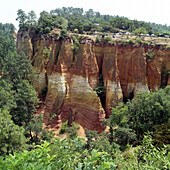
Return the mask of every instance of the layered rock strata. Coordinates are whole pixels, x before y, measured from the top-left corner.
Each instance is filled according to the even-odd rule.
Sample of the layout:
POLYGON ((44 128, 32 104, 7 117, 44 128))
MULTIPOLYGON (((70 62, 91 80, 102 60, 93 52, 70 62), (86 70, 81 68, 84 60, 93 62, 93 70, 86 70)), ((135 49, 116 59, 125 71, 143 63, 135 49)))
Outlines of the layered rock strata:
POLYGON ((75 121, 85 128, 92 130, 96 130, 100 132, 103 130, 102 121, 110 115, 111 107, 115 107, 118 103, 122 101, 126 102, 128 99, 132 99, 136 94, 138 92, 153 90, 170 84, 170 50, 158 45, 154 46, 134 45, 122 45, 116 42, 114 45, 108 44, 103 45, 94 43, 93 40, 86 37, 81 39, 77 53, 73 53, 74 44, 71 36, 61 40, 54 36, 32 36, 27 33, 18 32, 17 44, 18 52, 24 51, 26 55, 31 59, 34 68, 35 76, 33 85, 38 93, 41 94, 43 88, 47 86, 47 94, 45 98, 46 109, 45 112, 45 120, 46 124, 50 124, 50 116, 54 113, 56 113, 59 119, 63 122, 67 120, 70 122, 75 121), (98 96, 95 90, 99 85, 103 84, 105 91, 102 97, 98 96), (148 49, 153 53, 152 57, 148 58, 148 49))

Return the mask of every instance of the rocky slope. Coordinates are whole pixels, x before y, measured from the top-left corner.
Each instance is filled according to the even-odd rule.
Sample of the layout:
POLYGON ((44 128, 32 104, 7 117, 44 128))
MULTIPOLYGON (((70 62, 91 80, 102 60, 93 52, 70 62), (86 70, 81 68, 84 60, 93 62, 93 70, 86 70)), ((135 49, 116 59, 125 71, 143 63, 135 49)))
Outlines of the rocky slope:
POLYGON ((32 36, 29 32, 23 33, 18 31, 17 47, 19 54, 22 50, 29 57, 32 62, 35 72, 35 78, 32 84, 40 95, 42 92, 42 88, 47 87, 47 94, 45 98, 45 103, 46 107, 44 115, 46 124, 50 124, 50 117, 53 113, 57 113, 57 119, 63 122, 67 120, 70 122, 75 121, 85 128, 92 130, 96 130, 100 132, 103 130, 102 121, 109 116, 112 107, 116 106, 119 102, 131 99, 135 96, 137 92, 153 90, 170 84, 170 49, 164 47, 166 46, 156 45, 152 46, 141 44, 125 44, 118 42, 113 45, 109 44, 110 43, 104 45, 97 43, 87 37, 81 38, 78 50, 74 55, 73 51, 74 45, 72 37, 68 37, 60 41, 57 35, 52 34, 45 36, 32 36), (103 96, 99 97, 94 89, 98 89, 99 84, 104 86, 105 91, 103 96))

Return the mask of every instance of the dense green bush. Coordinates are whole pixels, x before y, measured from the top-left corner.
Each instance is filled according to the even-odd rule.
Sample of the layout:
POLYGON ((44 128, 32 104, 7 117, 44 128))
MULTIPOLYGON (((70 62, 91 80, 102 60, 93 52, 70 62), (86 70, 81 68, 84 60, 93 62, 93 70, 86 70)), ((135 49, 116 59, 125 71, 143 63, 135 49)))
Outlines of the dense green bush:
POLYGON ((78 37, 73 36, 73 63, 75 60, 75 56, 79 48, 79 42, 77 38, 78 37))
POLYGON ((29 169, 34 169, 38 170, 43 169, 41 170, 49 169, 53 169, 55 168, 54 159, 55 155, 51 156, 52 155, 49 155, 50 150, 49 143, 45 142, 42 146, 38 145, 33 150, 29 151, 25 151, 21 153, 14 153, 14 155, 12 155, 6 156, 4 160, 3 161, 3 157, 0 157, 0 169, 3 170, 7 170, 22 169, 20 170, 29 169))
POLYGON ((140 143, 143 137, 145 132, 150 131, 148 132, 152 132, 153 136, 154 142, 160 145, 164 144, 162 143, 168 144, 169 138, 168 131, 169 123, 170 109, 169 111, 170 105, 170 86, 168 86, 164 89, 160 89, 159 91, 153 92, 147 93, 149 92, 145 92, 137 94, 137 97, 132 100, 133 101, 128 101, 126 104, 120 103, 117 107, 112 109, 112 113, 109 119, 105 120, 105 124, 109 126, 111 128, 109 129, 110 133, 108 135, 108 139, 110 143, 115 142, 121 146, 121 149, 125 149, 127 144, 135 144, 140 143))
POLYGON ((138 147, 136 154, 138 162, 139 163, 143 164, 143 168, 146 169, 150 169, 152 167, 154 169, 168 170, 170 167, 170 161, 168 160, 170 157, 170 155, 168 151, 170 148, 167 147, 170 147, 165 145, 161 148, 155 147, 153 144, 153 140, 150 134, 148 133, 146 133, 142 141, 142 145, 138 147))
POLYGON ((3 156, 7 154, 13 154, 14 152, 18 152, 24 150, 22 149, 26 149, 26 143, 27 141, 24 135, 24 128, 14 124, 15 123, 11 120, 11 116, 7 110, 1 110, 0 108, 0 155, 3 156))
POLYGON ((100 43, 100 37, 98 36, 96 36, 95 42, 98 43, 100 43))
POLYGON ((153 49, 148 49, 147 53, 146 51, 146 56, 149 62, 151 62, 153 57, 154 57, 154 54, 153 49))
POLYGON ((168 147, 166 145, 162 148, 157 148, 152 144, 152 140, 151 136, 145 135, 141 146, 132 151, 132 147, 126 150, 126 156, 119 151, 114 149, 112 153, 108 153, 107 151, 100 151, 96 148, 89 151, 84 147, 86 144, 85 140, 78 138, 73 139, 75 140, 68 139, 62 140, 56 139, 50 143, 45 142, 41 145, 37 145, 33 150, 29 151, 25 151, 21 153, 14 153, 14 155, 10 155, 5 157, 0 157, 0 169, 4 170, 9 169, 7 170, 20 169, 38 169, 36 170, 45 169, 67 169, 72 170, 76 169, 77 170, 82 169, 86 170, 93 169, 101 170, 112 169, 162 169, 168 170, 170 167, 168 147), (127 153, 129 154, 127 157, 127 153))
POLYGON ((62 29, 60 35, 59 39, 61 40, 68 36, 67 30, 66 29, 62 29))
POLYGON ((133 45, 134 44, 134 40, 133 39, 129 39, 128 42, 129 45, 133 45))
POLYGON ((47 58, 50 54, 50 51, 46 46, 43 51, 43 53, 47 58))
POLYGON ((39 115, 34 115, 31 120, 25 128, 26 132, 25 133, 28 138, 29 136, 29 143, 30 145, 35 144, 39 144, 43 141, 45 141, 43 140, 49 141, 54 137, 54 133, 52 131, 48 131, 43 129, 43 122, 44 118, 42 114, 37 114, 39 115))
POLYGON ((142 45, 142 41, 141 38, 137 37, 136 39, 136 43, 140 45, 141 43, 142 45))
POLYGON ((134 129, 136 134, 137 134, 138 138, 142 138, 145 132, 149 131, 151 132, 155 132, 154 126, 165 124, 168 124, 169 120, 170 112, 170 86, 168 86, 164 89, 160 89, 159 91, 147 93, 148 92, 137 94, 137 97, 127 104, 128 106, 128 110, 129 124, 132 129, 134 129))
POLYGON ((60 131, 60 135, 61 134, 67 133, 68 134, 68 138, 69 137, 72 139, 78 136, 77 130, 78 131, 80 127, 79 124, 78 124, 74 122, 73 121, 69 127, 68 121, 67 121, 63 123, 62 123, 60 131))
POLYGON ((101 42, 104 44, 109 44, 107 43, 114 44, 113 38, 108 36, 105 36, 105 37, 101 39, 101 42))
MULTIPOLYGON (((33 77, 33 69, 30 60, 22 53, 19 55, 14 45, 14 40, 12 27, 10 24, 4 26, 0 24, 0 85, 0 108, 1 112, 0 115, 1 119, 1 123, 3 131, 1 135, 1 142, 3 149, 1 150, 1 154, 7 154, 12 153, 15 151, 21 151, 27 143, 32 145, 33 142, 38 143, 44 140, 47 140, 53 136, 49 133, 43 130, 42 122, 43 120, 33 115, 38 107, 39 101, 37 94, 35 90, 31 84, 33 77), (25 137, 28 137, 27 141, 25 137)), ((45 49, 45 55, 49 55, 48 50, 49 49, 45 49)))
POLYGON ((63 123, 62 123, 60 131, 60 134, 63 134, 67 132, 68 130, 68 121, 67 121, 63 123))

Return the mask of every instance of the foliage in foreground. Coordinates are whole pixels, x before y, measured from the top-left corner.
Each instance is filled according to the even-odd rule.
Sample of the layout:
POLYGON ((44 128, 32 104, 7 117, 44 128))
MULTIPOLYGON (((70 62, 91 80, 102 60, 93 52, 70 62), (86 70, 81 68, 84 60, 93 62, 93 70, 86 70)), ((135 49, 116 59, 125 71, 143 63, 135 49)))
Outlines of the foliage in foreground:
POLYGON ((86 143, 83 139, 77 138, 73 140, 67 139, 63 140, 55 139, 52 143, 45 142, 41 145, 37 145, 33 150, 29 151, 25 151, 21 153, 14 153, 14 155, 9 155, 5 157, 0 157, 0 169, 4 170, 9 169, 7 170, 18 169, 22 170, 27 169, 37 169, 35 170, 44 169, 70 169, 70 170, 74 169, 78 170, 85 169, 83 170, 96 169, 100 170, 109 169, 155 169, 164 170, 170 168, 170 163, 169 161, 170 155, 168 152, 168 146, 164 146, 163 148, 157 148, 153 146, 152 138, 148 135, 145 135, 141 146, 137 148, 135 152, 131 152, 132 148, 126 150, 126 156, 118 151, 113 149, 112 155, 105 151, 102 152, 95 149, 91 151, 85 148, 86 143))
MULTIPOLYGON (((121 104, 117 107, 113 109, 111 117, 107 123, 110 127, 110 133, 98 136, 96 132, 87 132, 87 142, 79 138, 74 138, 78 135, 72 131, 76 129, 72 127, 64 129, 75 139, 58 140, 58 138, 50 143, 46 142, 42 142, 42 140, 49 140, 49 134, 42 130, 42 115, 33 116, 38 100, 35 91, 31 85, 29 78, 31 74, 31 64, 24 54, 18 55, 14 46, 14 42, 11 38, 7 38, 3 34, 4 31, 0 30, 0 101, 0 156, 0 169, 66 169, 145 169, 170 169, 169 156, 169 146, 162 143, 169 143, 169 131, 170 97, 170 86, 154 93, 141 93, 133 101, 126 104, 121 104), (128 145, 134 141, 136 138, 141 141, 143 137, 142 145, 137 147, 134 152, 131 152, 131 148, 122 154, 119 148, 119 144, 122 150, 127 148, 128 145), (30 139, 29 143, 44 143, 42 145, 38 145, 30 151, 23 151, 26 147, 26 143, 27 141, 24 134, 30 139), (154 136, 154 142, 158 143, 163 148, 158 148, 154 146, 150 135, 145 135, 145 131, 150 131, 154 136)), ((5 28, 9 28, 9 33, 14 28, 9 25, 5 25, 5 28)))

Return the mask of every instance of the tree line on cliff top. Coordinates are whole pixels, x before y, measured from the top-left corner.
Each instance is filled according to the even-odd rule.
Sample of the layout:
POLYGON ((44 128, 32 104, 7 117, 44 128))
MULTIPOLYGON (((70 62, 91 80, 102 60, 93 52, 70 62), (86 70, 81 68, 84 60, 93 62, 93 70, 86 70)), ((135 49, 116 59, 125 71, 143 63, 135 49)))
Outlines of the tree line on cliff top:
POLYGON ((43 11, 40 13, 40 17, 36 21, 36 16, 34 11, 30 11, 27 15, 22 9, 17 10, 17 15, 18 15, 17 19, 19 22, 19 27, 24 30, 26 30, 30 27, 33 27, 35 29, 36 33, 44 34, 48 33, 55 28, 58 28, 64 30, 73 32, 75 31, 81 34, 85 32, 90 34, 95 31, 102 32, 110 32, 114 33, 119 31, 120 30, 137 33, 152 34, 154 33, 159 34, 169 34, 170 32, 170 27, 166 25, 157 24, 153 23, 147 23, 143 21, 131 20, 125 17, 106 15, 102 15, 98 12, 93 11, 93 9, 89 9, 88 11, 84 11, 83 8, 64 7, 62 8, 56 8, 55 10, 51 10, 50 13, 43 11))
POLYGON ((31 84, 33 74, 33 70, 29 59, 24 54, 18 55, 16 50, 13 36, 15 27, 11 24, 0 24, 0 169, 58 169, 143 169, 170 169, 169 156, 169 143, 170 137, 169 133, 170 99, 170 87, 168 86, 164 89, 154 92, 138 94, 136 98, 126 103, 120 103, 117 107, 112 109, 112 113, 109 119, 103 122, 104 126, 109 127, 109 131, 99 134, 95 131, 90 131, 86 130, 86 135, 87 141, 76 136, 75 125, 70 128, 66 122, 61 129, 70 135, 66 140, 52 138, 53 134, 42 129, 43 115, 34 115, 39 102, 35 91, 31 84))

